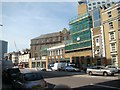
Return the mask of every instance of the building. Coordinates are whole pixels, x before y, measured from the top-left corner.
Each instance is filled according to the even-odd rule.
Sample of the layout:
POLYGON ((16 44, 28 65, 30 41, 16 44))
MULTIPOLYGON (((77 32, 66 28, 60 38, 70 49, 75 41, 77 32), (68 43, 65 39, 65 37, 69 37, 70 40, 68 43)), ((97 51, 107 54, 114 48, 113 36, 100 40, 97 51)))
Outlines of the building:
POLYGON ((87 12, 88 11, 87 2, 86 0, 82 0, 78 1, 78 16, 83 14, 87 12))
POLYGON ((116 2, 113 1, 115 0, 88 0, 87 4, 88 8, 88 11, 90 11, 94 9, 99 8, 101 6, 106 5, 104 6, 109 7, 116 2))
POLYGON ((120 66, 120 3, 116 4, 115 4, 108 8, 102 8, 101 11, 101 16, 102 24, 104 29, 105 43, 106 58, 108 62, 108 64, 110 64, 120 66))
MULTIPOLYGON (((115 0, 80 0, 77 2, 82 3, 86 3, 87 5, 86 9, 87 7, 87 11, 91 11, 102 6, 110 7, 112 4, 116 3, 115 0)), ((84 11, 84 10, 83 9, 83 11, 84 11)))
POLYGON ((69 43, 69 40, 66 44, 65 49, 65 58, 70 61, 70 62, 75 63, 76 67, 77 67, 81 68, 83 65, 87 65, 92 64, 92 42, 91 33, 92 23, 92 19, 91 15, 87 12, 88 11, 83 9, 86 9, 86 3, 79 3, 79 5, 78 9, 80 9, 82 10, 78 10, 78 14, 79 16, 69 22, 70 30, 70 37, 71 39, 69 43), (81 11, 84 10, 84 12, 82 12, 81 16, 79 11, 81 11), (80 7, 81 5, 81 8, 80 7))
POLYGON ((5 54, 5 59, 8 60, 12 60, 12 63, 16 66, 18 66, 19 60, 19 56, 21 53, 19 50, 18 52, 12 51, 14 52, 6 53, 5 54))
POLYGON ((0 60, 3 60, 4 58, 4 54, 7 53, 8 46, 8 42, 6 41, 0 40, 0 60))
POLYGON ((18 62, 20 66, 21 65, 23 67, 28 68, 29 66, 29 60, 31 56, 30 51, 30 49, 24 49, 21 53, 18 58, 19 58, 18 62))
POLYGON ((54 46, 47 49, 48 55, 47 54, 47 59, 46 62, 47 60, 47 64, 46 68, 48 68, 48 64, 50 63, 63 62, 67 62, 65 59, 65 43, 62 43, 58 44, 54 46))
POLYGON ((92 16, 93 27, 91 29, 92 43, 92 48, 93 62, 95 65, 106 65, 107 63, 105 54, 105 50, 104 35, 103 26, 101 25, 101 21, 100 8, 97 8, 95 9, 90 12, 92 16))
POLYGON ((32 39, 31 40, 31 58, 34 58, 30 61, 32 61, 32 66, 34 67, 38 67, 38 66, 42 67, 46 67, 47 66, 46 63, 47 52, 47 48, 49 48, 56 45, 57 44, 59 44, 65 41, 70 39, 69 34, 69 32, 65 27, 62 31, 58 32, 51 33, 47 34, 41 35, 39 37, 32 39))

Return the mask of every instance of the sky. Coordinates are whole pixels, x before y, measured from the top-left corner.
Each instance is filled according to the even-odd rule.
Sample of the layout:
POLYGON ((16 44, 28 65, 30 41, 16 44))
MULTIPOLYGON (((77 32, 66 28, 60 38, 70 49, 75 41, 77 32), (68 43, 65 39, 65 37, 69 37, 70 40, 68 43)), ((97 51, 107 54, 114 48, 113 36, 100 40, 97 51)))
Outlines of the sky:
MULTIPOLYGON (((43 34, 51 33, 54 32, 58 32, 62 30, 65 28, 69 29, 69 22, 72 18, 77 16, 77 7, 78 3, 76 2, 3 2, 2 5, 2 17, 1 14, 0 15, 2 18, 2 30, 0 26, 0 30, 1 36, 0 34, 0 39, 7 41, 8 41, 8 52, 10 52, 20 50, 20 51, 26 48, 30 48, 30 40, 43 34)), ((0 22, 1 24, 1 19, 0 22)), ((0 4, 1 6, 1 2, 0 4)), ((0 11, 1 13, 1 9, 0 11)))
MULTIPOLYGON (((59 32, 60 31, 64 29, 62 28, 67 28, 69 31, 69 21, 73 18, 77 16, 78 3, 76 2, 79 0, 49 0, 49 3, 48 0, 44 0, 44 2, 41 1, 43 0, 1 0, 4 2, 0 3, 0 24, 4 25, 1 27, 0 25, 0 40, 4 40, 8 42, 8 52, 11 52, 19 50, 21 51, 26 48, 30 48, 31 39, 32 39, 41 35, 44 34, 55 32, 59 32), (63 2, 64 1, 66 2, 63 2)), ((120 0, 114 0, 116 1, 120 1, 120 0)))

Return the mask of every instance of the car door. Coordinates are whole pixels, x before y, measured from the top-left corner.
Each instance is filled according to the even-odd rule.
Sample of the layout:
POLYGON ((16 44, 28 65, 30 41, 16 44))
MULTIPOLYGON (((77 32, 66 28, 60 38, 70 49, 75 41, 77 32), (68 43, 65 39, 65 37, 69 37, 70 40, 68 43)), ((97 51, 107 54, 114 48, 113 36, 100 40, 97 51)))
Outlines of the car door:
POLYGON ((94 67, 94 74, 100 74, 100 67, 96 67, 95 69, 94 67))
POLYGON ((23 85, 23 80, 24 82, 23 77, 23 75, 22 74, 18 74, 20 75, 16 77, 16 80, 15 78, 13 82, 15 83, 13 83, 15 88, 21 88, 23 85))

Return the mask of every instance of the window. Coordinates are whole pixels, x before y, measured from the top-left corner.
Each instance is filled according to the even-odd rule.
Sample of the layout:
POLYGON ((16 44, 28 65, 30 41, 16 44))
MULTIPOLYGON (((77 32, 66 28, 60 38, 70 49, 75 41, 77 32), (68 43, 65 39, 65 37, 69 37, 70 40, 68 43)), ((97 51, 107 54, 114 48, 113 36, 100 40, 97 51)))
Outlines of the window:
POLYGON ((36 53, 35 52, 34 57, 38 57, 38 54, 36 53))
POLYGON ((108 4, 106 5, 109 7, 112 5, 108 4))
POLYGON ((90 10, 93 8, 89 7, 89 11, 90 10))
POLYGON ((56 50, 56 55, 58 55, 58 50, 56 50))
POLYGON ((100 4, 100 2, 97 2, 97 4, 100 4))
POLYGON ((120 19, 118 19, 118 28, 120 28, 120 19))
POLYGON ((111 41, 115 39, 115 37, 114 32, 111 32, 110 35, 110 39, 111 41))
POLYGON ((114 54, 112 57, 112 63, 115 64, 116 60, 116 56, 114 54))
POLYGON ((120 40, 120 30, 118 31, 119 37, 120 40))
POLYGON ((113 29, 113 22, 110 22, 109 25, 110 29, 113 29))
POLYGON ((108 12, 108 17, 109 17, 113 16, 111 14, 111 12, 112 11, 108 12))
POLYGON ((102 3, 104 4, 106 2, 103 1, 102 3))
POLYGON ((120 14, 120 7, 116 9, 118 10, 118 14, 120 14))
POLYGON ((96 5, 96 3, 93 3, 93 5, 96 5))
POLYGON ((67 40, 67 36, 62 37, 65 39, 63 40, 67 40))
POLYGON ((97 49, 95 53, 95 54, 99 54, 100 53, 100 49, 97 49))
POLYGON ((112 43, 111 46, 111 52, 114 52, 116 50, 115 45, 115 43, 112 43))
POLYGON ((35 52, 37 50, 36 46, 35 48, 35 52))
POLYGON ((95 9, 97 7, 95 6, 92 8, 95 9))
POLYGON ((96 38, 96 46, 99 46, 99 38, 96 38))
POLYGON ((88 5, 91 6, 91 4, 88 5))
POLYGON ((115 2, 112 2, 113 5, 115 2))

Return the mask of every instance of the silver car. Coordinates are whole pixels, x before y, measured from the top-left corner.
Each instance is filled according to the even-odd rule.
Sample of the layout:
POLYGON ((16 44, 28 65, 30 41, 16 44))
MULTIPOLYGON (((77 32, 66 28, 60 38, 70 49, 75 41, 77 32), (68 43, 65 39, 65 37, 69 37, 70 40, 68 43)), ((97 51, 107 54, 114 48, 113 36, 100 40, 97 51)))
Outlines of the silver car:
POLYGON ((115 70, 110 69, 106 68, 103 66, 93 66, 95 67, 91 67, 87 68, 87 73, 90 75, 97 74, 106 76, 109 75, 114 75, 115 74, 115 70))
POLYGON ((35 89, 40 89, 40 90, 48 87, 47 84, 47 83, 44 79, 42 75, 40 73, 31 71, 32 72, 25 71, 23 73, 22 71, 19 75, 15 76, 13 81, 12 82, 13 88, 17 89, 16 88, 28 90, 27 89, 29 90, 33 89, 37 90, 35 89))
POLYGON ((117 66, 113 65, 107 65, 106 68, 114 70, 117 74, 119 70, 119 68, 117 66))
POLYGON ((65 66, 65 71, 82 71, 80 69, 73 66, 65 66))

